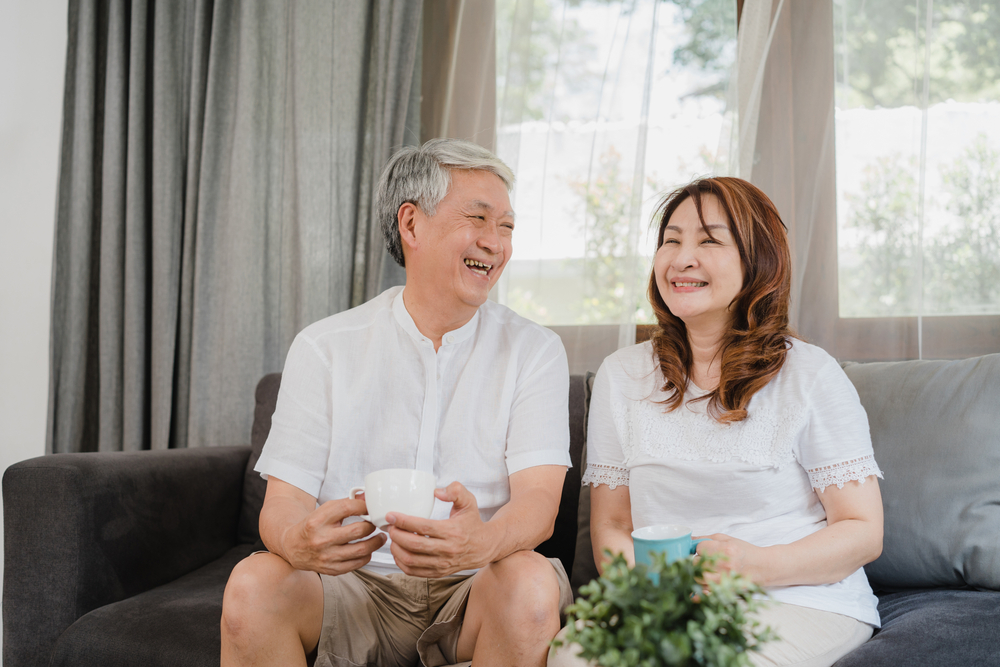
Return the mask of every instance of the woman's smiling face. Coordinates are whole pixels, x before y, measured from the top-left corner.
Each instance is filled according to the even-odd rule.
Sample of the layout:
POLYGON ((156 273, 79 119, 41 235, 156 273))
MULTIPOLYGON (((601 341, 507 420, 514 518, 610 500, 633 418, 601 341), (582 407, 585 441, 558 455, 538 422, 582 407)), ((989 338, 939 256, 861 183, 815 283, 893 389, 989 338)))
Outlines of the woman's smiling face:
POLYGON ((663 232, 662 242, 655 255, 654 268, 656 282, 661 298, 672 313, 683 321, 687 327, 713 327, 728 326, 732 319, 730 307, 743 287, 744 272, 738 248, 721 205, 715 195, 705 194, 701 197, 704 226, 698 215, 694 199, 688 196, 673 212, 663 232))

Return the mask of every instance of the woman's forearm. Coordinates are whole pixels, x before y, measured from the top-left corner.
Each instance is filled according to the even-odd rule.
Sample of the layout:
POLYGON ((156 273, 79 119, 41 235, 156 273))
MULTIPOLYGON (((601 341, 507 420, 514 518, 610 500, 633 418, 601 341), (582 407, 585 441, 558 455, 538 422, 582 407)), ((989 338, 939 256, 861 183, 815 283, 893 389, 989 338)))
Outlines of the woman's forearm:
POLYGON ((764 556, 756 570, 745 573, 764 587, 795 585, 820 585, 834 583, 842 580, 864 565, 874 560, 880 555, 882 547, 882 534, 881 525, 877 526, 868 521, 858 520, 843 520, 790 544, 763 548, 764 556))
POLYGON ((827 526, 806 537, 789 544, 760 547, 723 535, 711 535, 711 541, 699 544, 698 553, 722 553, 728 560, 720 567, 742 573, 762 586, 815 585, 829 584, 840 581, 879 556, 882 550, 883 522, 881 498, 876 477, 869 477, 864 483, 850 482, 839 488, 835 486, 827 487, 819 496, 827 515, 827 526))
POLYGON ((631 527, 610 521, 603 522, 599 525, 592 525, 591 532, 592 543, 595 562, 602 573, 605 564, 609 559, 605 551, 610 551, 612 555, 622 554, 630 566, 634 564, 634 550, 631 535, 631 527))
POLYGON ((623 554, 630 566, 634 564, 634 551, 631 537, 632 525, 629 487, 622 485, 612 489, 605 485, 596 485, 591 492, 591 538, 595 562, 601 573, 608 558, 604 551, 609 550, 612 554, 623 554))

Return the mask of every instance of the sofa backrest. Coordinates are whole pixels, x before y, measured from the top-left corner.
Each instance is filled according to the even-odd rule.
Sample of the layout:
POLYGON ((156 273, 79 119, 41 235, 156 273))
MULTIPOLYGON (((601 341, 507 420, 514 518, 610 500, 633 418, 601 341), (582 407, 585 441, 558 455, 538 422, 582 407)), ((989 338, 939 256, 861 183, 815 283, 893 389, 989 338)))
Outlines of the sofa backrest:
POLYGON ((254 543, 260 541, 259 526, 259 516, 263 503, 267 483, 254 469, 270 430, 272 416, 275 408, 281 377, 281 373, 273 373, 264 376, 258 383, 255 393, 255 405, 254 420, 251 433, 251 452, 244 475, 243 496, 237 538, 238 543, 254 543))
POLYGON ((936 587, 966 587, 1000 590, 1000 354, 955 361, 911 361, 844 365, 868 414, 875 456, 885 476, 880 484, 886 516, 882 557, 865 567, 873 588, 887 591, 936 587))
MULTIPOLYGON (((560 558, 568 574, 572 572, 577 530, 577 505, 580 492, 580 470, 584 436, 583 413, 585 404, 583 376, 571 376, 569 391, 569 421, 571 445, 569 450, 574 467, 567 471, 562 491, 562 498, 554 532, 551 538, 536 549, 548 557, 560 558)), ((258 522, 267 484, 254 469, 268 435, 280 385, 281 373, 273 373, 263 377, 258 384, 255 394, 256 402, 254 422, 251 435, 252 451, 245 471, 242 508, 238 530, 238 542, 243 543, 252 543, 260 540, 258 522)))

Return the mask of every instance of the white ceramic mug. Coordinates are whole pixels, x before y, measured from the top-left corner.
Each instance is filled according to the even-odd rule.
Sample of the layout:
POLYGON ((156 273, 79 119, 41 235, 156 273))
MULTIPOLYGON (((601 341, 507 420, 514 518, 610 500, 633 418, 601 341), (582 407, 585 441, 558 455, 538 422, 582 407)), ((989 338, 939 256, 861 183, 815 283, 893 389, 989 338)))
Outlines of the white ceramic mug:
POLYGON ((354 499, 358 493, 363 492, 369 514, 360 517, 372 523, 379 529, 387 525, 386 513, 395 512, 423 518, 430 518, 434 505, 435 478, 431 473, 412 469, 384 469, 367 474, 364 479, 364 486, 353 487, 349 493, 349 498, 354 499))

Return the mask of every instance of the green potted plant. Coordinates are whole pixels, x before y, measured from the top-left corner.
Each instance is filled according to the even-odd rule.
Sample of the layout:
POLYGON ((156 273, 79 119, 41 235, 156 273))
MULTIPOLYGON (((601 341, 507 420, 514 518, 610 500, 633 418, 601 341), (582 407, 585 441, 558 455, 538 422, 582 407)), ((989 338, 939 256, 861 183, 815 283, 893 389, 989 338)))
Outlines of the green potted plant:
POLYGON ((582 649, 579 656, 601 667, 657 667, 676 666, 747 667, 751 665, 748 653, 774 637, 769 628, 761 629, 751 616, 763 603, 759 598, 765 591, 744 577, 723 572, 714 577, 716 558, 684 558, 668 564, 663 556, 654 557, 653 565, 630 567, 619 553, 605 566, 603 575, 579 589, 581 596, 568 609, 566 644, 578 644, 582 649), (704 586, 707 574, 713 583, 704 586))

